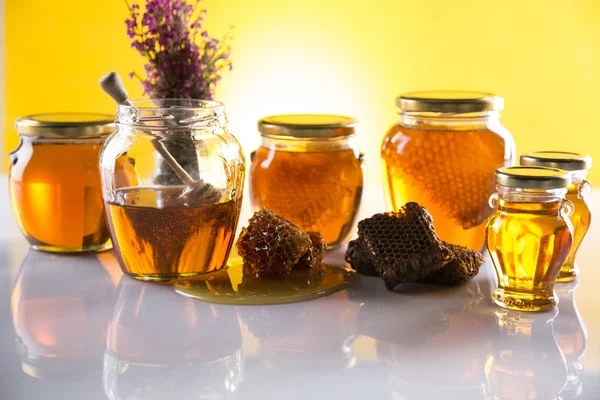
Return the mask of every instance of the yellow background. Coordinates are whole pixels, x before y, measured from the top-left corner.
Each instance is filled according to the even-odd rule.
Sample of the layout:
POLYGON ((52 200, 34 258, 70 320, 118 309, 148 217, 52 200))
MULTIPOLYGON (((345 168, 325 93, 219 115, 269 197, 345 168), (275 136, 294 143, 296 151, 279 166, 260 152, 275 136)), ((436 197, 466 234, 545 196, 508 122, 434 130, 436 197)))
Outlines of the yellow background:
MULTIPOLYGON (((208 0, 203 3, 209 9, 208 24, 212 34, 224 34, 231 24, 234 28, 233 54, 234 70, 225 75, 217 97, 226 104, 232 128, 248 153, 259 142, 254 123, 263 115, 287 112, 323 112, 348 114, 361 120, 361 146, 367 157, 371 183, 380 181, 379 148, 383 134, 396 117, 394 96, 405 91, 424 89, 469 89, 491 91, 507 98, 502 122, 513 132, 519 152, 548 149, 566 149, 590 153, 600 161, 600 121, 598 95, 600 91, 600 1, 488 0, 373 0, 369 1, 309 0, 296 1, 268 0, 208 0)), ((14 148, 18 141, 12 122, 17 116, 30 113, 68 110, 114 112, 114 106, 97 86, 97 79, 107 71, 116 70, 123 76, 132 97, 140 97, 141 90, 137 82, 128 80, 125 75, 132 70, 142 72, 142 59, 130 48, 123 21, 128 15, 122 0, 5 0, 6 37, 5 58, 5 153, 14 148)), ((600 166, 591 173, 591 179, 600 182, 600 166)))
MULTIPOLYGON (((519 152, 549 149, 561 149, 592 153, 598 164, 590 176, 600 185, 600 23, 600 3, 596 0, 452 0, 207 0, 204 4, 209 8, 208 25, 212 33, 223 34, 234 24, 233 71, 225 75, 217 97, 226 103, 232 129, 248 153, 258 144, 255 121, 264 115, 288 112, 323 112, 348 114, 361 120, 361 147, 367 155, 371 183, 380 181, 379 148, 384 131, 395 121, 394 97, 402 92, 423 89, 467 89, 491 91, 506 97, 506 108, 502 120, 514 135, 519 152)), ((67 111, 94 111, 112 113, 115 105, 98 88, 97 79, 106 72, 113 70, 124 76, 133 69, 141 73, 142 59, 130 48, 123 21, 128 16, 124 1, 118 0, 5 0, 5 108, 4 112, 5 152, 16 147, 18 140, 12 123, 17 116, 37 112, 67 111)), ((132 97, 139 97, 142 89, 134 82, 125 80, 132 97)), ((599 370, 598 362, 592 359, 585 367, 589 370, 599 370)), ((587 353, 597 355, 597 343, 587 353)), ((592 301, 585 311, 595 313, 592 301)))

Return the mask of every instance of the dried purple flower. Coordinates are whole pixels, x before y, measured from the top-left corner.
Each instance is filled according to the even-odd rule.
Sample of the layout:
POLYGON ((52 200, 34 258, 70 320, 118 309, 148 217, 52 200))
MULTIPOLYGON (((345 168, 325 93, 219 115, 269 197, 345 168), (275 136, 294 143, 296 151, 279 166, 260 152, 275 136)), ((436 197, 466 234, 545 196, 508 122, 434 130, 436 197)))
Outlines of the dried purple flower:
POLYGON ((148 60, 144 66, 145 76, 144 80, 136 74, 129 74, 140 78, 145 94, 155 98, 189 98, 210 100, 214 99, 216 85, 221 79, 221 71, 231 70, 229 35, 220 40, 212 37, 201 27, 208 10, 199 8, 199 3, 203 0, 192 0, 194 4, 188 4, 187 0, 146 0, 145 11, 141 12, 138 4, 130 4, 125 0, 131 15, 125 22, 128 36, 133 39, 130 45, 148 60))

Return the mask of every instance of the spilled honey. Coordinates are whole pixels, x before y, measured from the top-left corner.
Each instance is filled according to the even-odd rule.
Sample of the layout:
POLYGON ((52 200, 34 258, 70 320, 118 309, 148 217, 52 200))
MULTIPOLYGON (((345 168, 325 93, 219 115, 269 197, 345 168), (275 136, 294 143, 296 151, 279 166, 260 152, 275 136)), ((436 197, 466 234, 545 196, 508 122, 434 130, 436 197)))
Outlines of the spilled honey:
POLYGON ((230 258, 227 269, 211 272, 194 278, 177 281, 173 283, 174 290, 182 295, 202 301, 213 303, 243 305, 272 304, 279 304, 290 303, 319 298, 347 288, 357 281, 357 273, 346 267, 325 264, 325 273, 321 275, 311 275, 310 270, 302 269, 294 270, 284 278, 276 279, 253 278, 244 274, 243 261, 239 258, 230 258))

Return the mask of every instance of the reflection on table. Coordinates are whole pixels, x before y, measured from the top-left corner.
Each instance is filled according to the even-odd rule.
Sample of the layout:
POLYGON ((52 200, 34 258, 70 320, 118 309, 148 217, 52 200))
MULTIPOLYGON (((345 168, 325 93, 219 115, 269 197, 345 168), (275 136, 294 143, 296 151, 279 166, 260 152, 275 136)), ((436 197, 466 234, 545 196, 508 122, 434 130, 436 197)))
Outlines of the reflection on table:
POLYGON ((322 371, 332 371, 350 368, 355 364, 355 357, 349 344, 354 336, 359 305, 347 301, 347 292, 340 292, 323 299, 312 300, 287 305, 263 306, 239 306, 238 311, 240 319, 247 325, 248 329, 260 342, 258 358, 261 364, 260 368, 273 371, 278 375, 299 373, 318 369, 322 371))
POLYGON ((252 339, 253 355, 247 359, 246 379, 242 390, 236 394, 236 399, 253 399, 260 398, 295 400, 317 399, 356 398, 355 388, 347 383, 355 365, 356 357, 351 346, 352 340, 356 333, 356 320, 359 304, 348 301, 347 292, 339 292, 324 298, 285 305, 261 306, 238 306, 239 319, 244 323, 246 332, 252 339))
POLYGON ((398 293, 388 293, 382 288, 378 301, 364 302, 359 315, 359 334, 374 339, 378 358, 389 370, 389 391, 393 398, 422 398, 473 399, 482 398, 484 389, 483 366, 490 347, 493 319, 489 311, 489 298, 484 294, 489 290, 481 285, 479 281, 474 281, 462 287, 450 289, 440 288, 427 285, 408 285, 398 293))
POLYGON ((506 399, 554 399, 560 394, 567 382, 567 366, 563 354, 554 337, 553 322, 558 313, 557 309, 542 313, 528 313, 498 309, 495 313, 496 327, 492 349, 487 359, 485 369, 487 384, 487 393, 493 398, 501 400, 506 399))
POLYGON ((234 307, 202 303, 178 295, 168 286, 135 281, 124 276, 119 285, 118 296, 108 334, 104 365, 104 385, 106 394, 111 400, 180 398, 184 399, 193 398, 228 399, 235 392, 242 381, 244 372, 244 360, 240 327, 234 307))
POLYGON ((51 254, 30 250, 22 263, 13 287, 11 298, 11 313, 21 355, 23 372, 38 378, 77 379, 101 376, 103 357, 107 327, 111 316, 110 311, 116 290, 115 277, 120 275, 112 272, 111 255, 107 253, 88 255, 63 255, 51 254), (80 284, 89 281, 94 283, 90 285, 80 284))
POLYGON ((587 332, 583 321, 579 313, 575 300, 575 290, 578 285, 578 281, 566 283, 555 285, 555 290, 559 298, 559 313, 554 322, 554 335, 566 359, 568 370, 568 376, 567 385, 560 394, 561 400, 571 400, 580 396, 583 390, 581 378, 583 374, 584 367, 579 361, 586 352, 587 344, 587 332))

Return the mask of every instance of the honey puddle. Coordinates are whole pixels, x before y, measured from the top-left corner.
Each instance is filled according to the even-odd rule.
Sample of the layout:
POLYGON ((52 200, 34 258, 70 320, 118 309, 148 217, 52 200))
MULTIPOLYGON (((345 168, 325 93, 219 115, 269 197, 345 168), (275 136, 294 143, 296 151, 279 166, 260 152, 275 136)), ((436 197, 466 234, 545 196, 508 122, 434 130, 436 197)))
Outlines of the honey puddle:
POLYGON ((241 305, 280 304, 296 302, 323 297, 349 287, 357 281, 357 273, 351 269, 344 267, 326 264, 324 276, 315 277, 311 276, 309 270, 294 270, 286 277, 282 279, 260 279, 243 277, 243 261, 239 258, 230 258, 227 269, 204 274, 195 278, 176 281, 173 284, 175 291, 182 295, 198 300, 213 303, 241 305))

